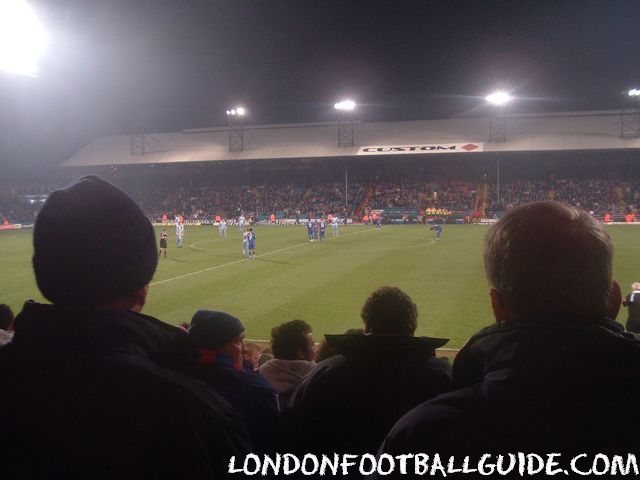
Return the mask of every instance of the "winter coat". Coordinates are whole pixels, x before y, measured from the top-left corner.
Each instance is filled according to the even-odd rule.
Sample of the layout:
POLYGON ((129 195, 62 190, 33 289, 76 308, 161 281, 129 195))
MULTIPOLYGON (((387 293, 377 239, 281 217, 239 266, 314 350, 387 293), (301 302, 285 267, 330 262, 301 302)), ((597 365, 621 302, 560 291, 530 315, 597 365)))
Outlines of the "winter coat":
POLYGON ((435 358, 434 354, 435 348, 443 345, 448 340, 405 336, 384 336, 326 335, 329 345, 337 350, 338 354, 320 363, 307 375, 294 394, 290 402, 292 427, 295 444, 292 448, 313 452, 374 453, 388 431, 400 417, 414 407, 449 389, 450 383, 450 367, 448 361, 435 358))
POLYGON ((385 440, 380 451, 393 454, 418 451, 479 458, 484 453, 499 454, 523 452, 541 454, 556 452, 562 454, 565 468, 573 456, 581 454, 636 452, 640 446, 640 433, 626 412, 634 412, 640 402, 640 337, 624 332, 622 326, 609 319, 541 319, 534 321, 495 324, 474 335, 460 352, 454 364, 454 384, 459 390, 440 396, 416 408, 399 421, 385 440))
POLYGON ((188 374, 194 378, 203 381, 207 387, 227 400, 242 417, 249 432, 255 452, 268 452, 274 448, 278 414, 276 393, 268 382, 257 373, 240 370, 233 366, 231 359, 220 355, 216 359, 215 363, 209 364, 197 364, 188 369, 188 374))
POLYGON ((27 303, 15 320, 13 342, 0 350, 2 432, 3 454, 2 478, 84 478, 88 479, 169 478, 194 479, 225 478, 229 456, 245 454, 251 448, 246 431, 237 414, 227 403, 196 382, 172 370, 188 364, 189 352, 184 348, 186 333, 146 315, 87 307, 72 307, 27 303))

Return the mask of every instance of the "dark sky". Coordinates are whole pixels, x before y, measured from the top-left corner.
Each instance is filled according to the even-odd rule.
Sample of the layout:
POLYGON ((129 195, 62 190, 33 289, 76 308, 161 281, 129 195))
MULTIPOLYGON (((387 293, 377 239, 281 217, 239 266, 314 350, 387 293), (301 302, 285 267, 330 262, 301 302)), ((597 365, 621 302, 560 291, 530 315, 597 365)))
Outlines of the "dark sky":
POLYGON ((50 35, 50 44, 38 78, 11 77, 0 72, 0 184, 18 174, 44 175, 95 136, 143 131, 158 132, 225 124, 225 108, 240 102, 250 111, 249 123, 268 123, 330 120, 334 117, 332 106, 337 99, 350 95, 362 105, 358 112, 364 122, 483 114, 483 96, 495 87, 507 87, 519 98, 510 108, 517 112, 621 108, 624 92, 640 83, 639 33, 640 29, 640 0, 435 1, 233 0, 83 0, 30 0, 50 35))

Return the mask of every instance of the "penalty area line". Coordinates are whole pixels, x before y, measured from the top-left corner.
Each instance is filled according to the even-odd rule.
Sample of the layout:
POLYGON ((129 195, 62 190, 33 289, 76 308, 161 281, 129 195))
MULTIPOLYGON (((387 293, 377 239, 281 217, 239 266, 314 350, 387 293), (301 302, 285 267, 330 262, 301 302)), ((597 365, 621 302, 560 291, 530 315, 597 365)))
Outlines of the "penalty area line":
MULTIPOLYGON (((204 273, 217 270, 224 267, 247 262, 248 258, 244 258, 223 264, 210 267, 194 272, 190 272, 170 278, 153 282, 148 285, 152 286, 160 285, 162 284, 204 273)), ((259 258, 263 257, 309 244, 308 240, 307 242, 301 243, 264 253, 256 256, 255 258, 259 258)), ((363 230, 363 231, 348 233, 341 237, 346 237, 370 231, 371 230, 363 230)), ((195 242, 199 244, 203 242, 195 242)), ((201 248, 196 250, 202 250, 201 248)))

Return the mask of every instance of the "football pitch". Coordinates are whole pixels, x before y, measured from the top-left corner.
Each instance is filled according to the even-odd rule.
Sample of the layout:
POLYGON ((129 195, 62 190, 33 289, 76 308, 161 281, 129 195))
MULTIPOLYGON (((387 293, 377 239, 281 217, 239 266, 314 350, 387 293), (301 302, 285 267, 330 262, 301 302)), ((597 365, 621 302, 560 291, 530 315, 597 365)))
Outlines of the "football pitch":
MULTIPOLYGON (((433 232, 423 225, 384 226, 379 232, 370 226, 341 226, 339 237, 332 237, 328 227, 326 242, 308 242, 304 226, 257 226, 256 259, 242 259, 241 233, 233 226, 229 227, 228 238, 219 238, 217 226, 186 226, 184 248, 175 248, 175 228, 169 227, 168 258, 160 258, 144 312, 174 324, 189 321, 196 310, 202 308, 227 311, 239 317, 246 327, 246 338, 268 340, 272 326, 297 317, 312 324, 317 341, 326 333, 343 333, 346 329, 361 327, 360 310, 370 292, 383 285, 399 286, 412 297, 419 309, 418 334, 451 338, 446 348, 459 348, 472 333, 492 322, 487 283, 484 276, 482 257, 483 239, 488 227, 477 225, 444 226, 441 242, 435 243, 433 232)), ((0 247, 3 258, 2 275, 0 279, 0 303, 8 303, 17 313, 26 298, 44 301, 37 289, 31 267, 32 230, 0 231, 0 247)), ((636 253, 640 240, 640 226, 609 226, 608 230, 616 242, 614 274, 626 294, 631 282, 640 280, 640 256, 636 253)), ((622 311, 619 319, 624 323, 626 312, 622 311)), ((156 228, 157 238, 162 229, 156 228)))

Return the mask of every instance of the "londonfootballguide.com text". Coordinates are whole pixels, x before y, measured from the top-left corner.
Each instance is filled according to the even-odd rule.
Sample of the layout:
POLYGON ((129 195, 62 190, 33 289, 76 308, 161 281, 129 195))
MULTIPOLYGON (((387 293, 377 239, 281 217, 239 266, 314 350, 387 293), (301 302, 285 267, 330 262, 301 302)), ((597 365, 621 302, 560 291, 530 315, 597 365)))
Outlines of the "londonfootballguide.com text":
POLYGON ((560 453, 539 454, 518 452, 501 455, 485 454, 478 458, 467 456, 461 457, 442 457, 438 454, 428 455, 424 453, 393 455, 388 454, 374 455, 337 454, 323 455, 306 454, 302 457, 292 454, 259 455, 250 454, 237 462, 235 456, 230 459, 228 473, 248 475, 290 475, 294 474, 344 476, 356 474, 365 475, 376 474, 382 476, 393 475, 429 476, 446 477, 453 474, 508 475, 530 476, 535 475, 546 476, 575 474, 583 476, 590 475, 640 475, 635 454, 609 456, 602 454, 589 455, 585 453, 564 459, 560 453))

